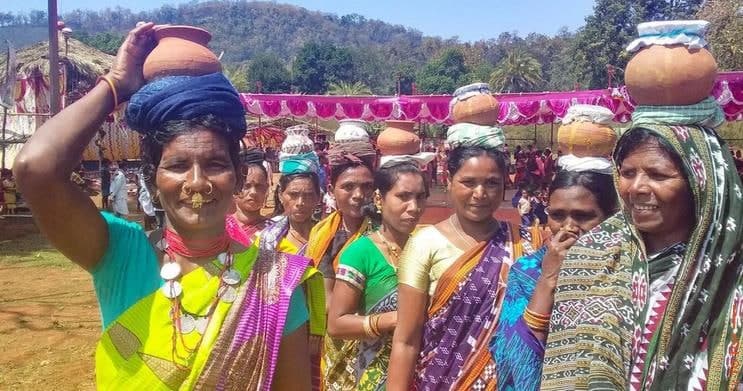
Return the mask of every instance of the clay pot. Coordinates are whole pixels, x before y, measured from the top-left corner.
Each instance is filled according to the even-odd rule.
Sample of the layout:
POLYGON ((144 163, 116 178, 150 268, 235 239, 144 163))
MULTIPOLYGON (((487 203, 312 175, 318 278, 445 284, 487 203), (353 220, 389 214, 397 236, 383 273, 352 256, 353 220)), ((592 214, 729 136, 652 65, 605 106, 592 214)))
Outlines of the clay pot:
POLYGON ((640 105, 689 105, 697 103, 709 96, 716 80, 717 72, 717 64, 710 52, 705 49, 697 49, 691 50, 683 45, 674 45, 670 46, 652 45, 638 51, 628 63, 625 72, 625 81, 628 91, 633 99, 640 105))
POLYGON ((412 121, 386 121, 387 126, 379 135, 377 139, 377 145, 382 155, 414 155, 420 151, 420 137, 415 133, 414 128, 415 123, 412 121))
POLYGON ((180 26, 162 25, 154 27, 154 34, 157 44, 145 61, 143 70, 145 81, 150 81, 163 76, 198 76, 222 71, 221 64, 213 52, 206 46, 211 39, 211 35, 207 30, 190 26, 180 26))
POLYGON ((499 111, 499 107, 497 99, 491 95, 483 94, 479 94, 458 102, 454 105, 452 114, 454 121, 458 123, 462 122, 471 123, 482 125, 491 126, 497 123, 499 111))
POLYGON ((369 140, 369 136, 366 130, 366 122, 360 120, 347 119, 339 121, 339 128, 335 131, 334 139, 336 142, 369 140))
POLYGON ((562 125, 558 131, 557 139, 560 149, 566 154, 572 154, 579 157, 609 157, 613 150, 617 140, 617 136, 615 132, 611 127, 591 122, 582 122, 578 121, 562 125))

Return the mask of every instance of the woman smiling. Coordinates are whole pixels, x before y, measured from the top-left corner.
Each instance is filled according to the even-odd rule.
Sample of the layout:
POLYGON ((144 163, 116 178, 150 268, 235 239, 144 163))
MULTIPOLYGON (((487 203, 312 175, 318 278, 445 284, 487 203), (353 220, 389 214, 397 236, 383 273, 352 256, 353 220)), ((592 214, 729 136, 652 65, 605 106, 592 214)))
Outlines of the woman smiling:
POLYGON ((713 129, 700 126, 668 126, 642 122, 642 116, 635 115, 635 125, 620 138, 614 156, 618 171, 616 180, 623 210, 580 239, 567 256, 559 278, 546 353, 542 389, 582 388, 600 385, 604 388, 637 390, 644 389, 734 389, 740 380, 741 356, 738 352, 741 337, 740 310, 743 300, 740 269, 743 211, 740 180, 731 169, 733 157, 713 129))
POLYGON ((257 259, 257 247, 248 249, 231 239, 225 230, 225 217, 233 204, 233 197, 242 187, 238 141, 246 132, 244 109, 234 88, 220 72, 192 76, 164 76, 144 84, 143 63, 153 47, 155 31, 184 27, 154 27, 152 23, 142 23, 128 34, 109 73, 88 94, 46 122, 26 145, 14 164, 37 223, 53 245, 74 262, 91 273, 102 316, 104 330, 96 351, 96 380, 98 389, 234 389, 309 389, 310 383, 306 326, 307 312, 302 289, 296 289, 307 266, 305 259, 286 254, 257 259), (148 237, 139 225, 97 210, 86 194, 69 181, 69 175, 98 128, 119 102, 128 100, 126 115, 128 125, 142 134, 141 148, 144 180, 167 214, 166 228, 148 237))

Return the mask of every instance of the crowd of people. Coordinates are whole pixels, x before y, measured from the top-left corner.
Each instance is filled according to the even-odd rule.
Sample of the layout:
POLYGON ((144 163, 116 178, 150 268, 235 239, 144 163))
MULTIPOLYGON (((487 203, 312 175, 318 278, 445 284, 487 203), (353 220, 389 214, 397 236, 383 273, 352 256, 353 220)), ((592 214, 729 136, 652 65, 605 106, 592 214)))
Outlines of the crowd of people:
MULTIPOLYGON (((15 174, 39 227, 58 250, 92 275, 104 327, 95 354, 98 389, 400 390, 673 389, 737 389, 742 374, 743 288, 742 277, 743 197, 735 160, 713 128, 719 124, 719 106, 706 101, 665 111, 683 110, 685 122, 671 125, 659 119, 654 107, 638 105, 630 128, 617 138, 610 154, 580 154, 570 149, 561 157, 527 148, 514 150, 514 181, 524 186, 527 206, 535 196, 526 185, 540 188, 547 232, 494 219, 511 173, 504 131, 486 115, 459 118, 447 131, 448 152, 437 151, 452 209, 451 215, 433 226, 417 227, 431 190, 424 171, 437 154, 420 151, 420 140, 413 135, 389 136, 375 149, 363 127, 348 126, 337 132, 324 157, 318 153, 304 126, 291 127, 280 150, 274 216, 262 215, 271 179, 262 151, 241 148, 240 141, 247 131, 243 104, 231 83, 220 72, 143 80, 142 63, 153 46, 153 23, 142 23, 128 34, 109 73, 85 96, 46 122, 24 147, 15 163, 15 174), (141 134, 141 181, 153 209, 164 212, 162 227, 150 231, 125 219, 120 197, 122 172, 112 164, 109 199, 112 212, 100 212, 70 176, 100 124, 124 100, 128 126, 141 134), (324 196, 335 208, 317 222, 314 213, 324 196)), ((567 113, 580 124, 607 124, 606 108, 574 104, 567 113)), ((486 85, 476 84, 457 89, 451 105, 469 105, 476 98, 493 99, 486 85)))

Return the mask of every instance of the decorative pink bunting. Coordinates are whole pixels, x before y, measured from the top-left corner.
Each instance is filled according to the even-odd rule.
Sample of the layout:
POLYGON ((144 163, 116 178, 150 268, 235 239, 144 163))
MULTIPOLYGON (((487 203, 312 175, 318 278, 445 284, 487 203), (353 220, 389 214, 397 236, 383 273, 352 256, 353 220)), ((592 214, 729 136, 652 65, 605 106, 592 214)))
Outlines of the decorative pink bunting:
MULTIPOLYGON (((451 123, 449 108, 450 96, 439 95, 391 96, 334 96, 267 94, 240 94, 247 111, 252 115, 274 118, 282 116, 308 117, 310 118, 363 119, 367 121, 384 121, 390 119, 404 119, 432 123, 451 123)), ((526 125, 561 121, 569 106, 580 103, 601 105, 613 111, 618 122, 628 122, 635 105, 624 86, 618 88, 564 92, 549 92, 496 95, 501 105, 498 120, 501 125, 526 125)), ((728 121, 736 121, 743 120, 743 71, 720 73, 712 94, 722 107, 728 121)))

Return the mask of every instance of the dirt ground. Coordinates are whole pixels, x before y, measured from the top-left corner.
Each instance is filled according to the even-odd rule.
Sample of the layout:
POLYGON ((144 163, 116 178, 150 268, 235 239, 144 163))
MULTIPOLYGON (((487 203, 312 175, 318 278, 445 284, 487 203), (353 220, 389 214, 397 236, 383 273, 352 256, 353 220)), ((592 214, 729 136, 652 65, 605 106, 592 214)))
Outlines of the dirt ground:
POLYGON ((34 390, 47 389, 70 390, 94 390, 94 349, 100 330, 99 315, 90 277, 81 269, 71 264, 55 250, 51 249, 46 241, 37 231, 30 218, 17 217, 0 220, 0 346, 3 350, 0 359, 0 389, 15 390, 34 390))

